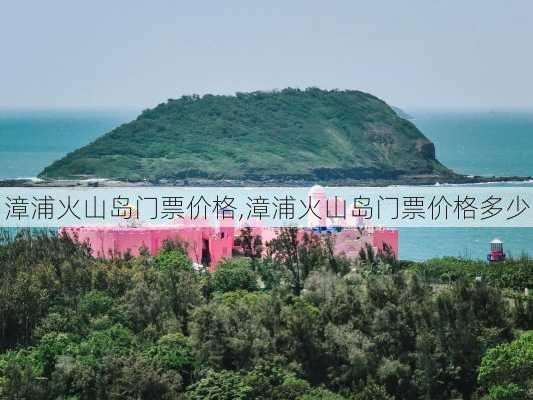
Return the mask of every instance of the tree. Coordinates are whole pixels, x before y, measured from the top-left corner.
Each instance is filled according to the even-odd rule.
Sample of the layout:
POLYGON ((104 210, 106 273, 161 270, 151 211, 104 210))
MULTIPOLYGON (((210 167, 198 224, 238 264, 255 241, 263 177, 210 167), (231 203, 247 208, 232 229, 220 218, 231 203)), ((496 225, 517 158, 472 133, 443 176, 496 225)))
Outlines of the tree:
POLYGON ((263 249, 263 245, 262 240, 260 235, 253 235, 251 227, 244 227, 240 232, 239 236, 235 240, 235 245, 239 247, 243 256, 250 258, 252 262, 252 267, 256 266, 258 260, 262 257, 263 249))
POLYGON ((41 378, 42 370, 35 357, 35 353, 25 349, 8 352, 0 355, 0 397, 11 400, 24 399, 31 399, 42 400, 46 399, 46 390, 45 386, 46 382, 41 378))
POLYGON ((219 262, 216 270, 213 275, 212 282, 213 291, 224 292, 239 290, 245 290, 252 291, 257 290, 257 275, 252 271, 250 259, 244 258, 234 258, 232 259, 225 259, 219 262))
POLYGON ((323 388, 318 388, 313 390, 297 398, 297 400, 346 400, 346 398, 340 395, 323 388))
POLYGON ((160 284, 168 298, 170 306, 177 320, 180 322, 183 334, 188 334, 190 314, 191 310, 202 301, 202 289, 199 275, 193 270, 192 263, 188 258, 186 253, 182 246, 174 246, 169 241, 154 259, 154 265, 160 272, 160 284))
POLYGON ((259 361, 269 359, 275 355, 272 331, 276 322, 272 320, 276 311, 275 303, 270 294, 255 292, 238 291, 216 295, 210 303, 197 308, 193 316, 193 322, 191 332, 193 345, 199 362, 205 366, 216 369, 238 370, 250 368, 259 361))
POLYGON ((395 398, 388 394, 384 387, 377 384, 371 381, 354 397, 354 400, 392 400, 395 398))
MULTIPOLYGON (((355 268, 346 274, 327 239, 286 230, 282 239, 269 248, 269 258, 258 259, 255 271, 248 257, 222 261, 216 273, 195 271, 182 246, 170 241, 157 255, 95 260, 89 257, 81 245, 61 238, 21 237, 0 246, 0 341, 0 399, 170 399, 323 400, 424 400, 477 399, 484 395, 487 400, 531 399, 533 369, 532 332, 515 339, 513 334, 529 326, 530 305, 528 296, 501 290, 495 282, 506 282, 506 288, 529 276, 526 268, 508 269, 497 278, 475 281, 467 274, 451 279, 447 285, 431 286, 432 270, 412 268, 401 270, 365 252, 374 267, 355 268), (260 275, 265 287, 257 291, 256 276, 260 275), (202 290, 207 287, 210 296, 202 296, 202 290)), ((491 266, 486 270, 503 272, 491 266)), ((467 271, 471 262, 463 263, 467 271)))
POLYGON ((125 399, 134 400, 159 400, 184 399, 182 392, 182 382, 180 374, 176 371, 171 369, 167 369, 162 365, 140 356, 132 355, 127 357, 118 357, 106 358, 103 362, 102 380, 98 391, 100 399, 119 400, 125 399))
POLYGON ((300 232, 297 227, 283 227, 280 231, 277 237, 268 243, 268 252, 270 257, 278 264, 284 268, 286 277, 294 294, 298 296, 302 291, 305 280, 311 271, 318 269, 324 266, 325 259, 322 244, 318 235, 305 233, 299 238, 300 232))
POLYGON ((183 381, 184 387, 192 383, 194 369, 196 364, 193 350, 190 344, 190 339, 179 333, 172 334, 167 334, 161 337, 156 344, 149 346, 145 352, 145 357, 153 361, 166 370, 173 370, 179 373, 183 381))
POLYGON ((382 248, 376 253, 373 246, 366 242, 365 246, 359 250, 359 264, 367 268, 372 272, 383 272, 389 270, 394 273, 398 272, 400 265, 392 249, 388 244, 384 243, 382 248))
POLYGON ((300 399, 302 395, 308 394, 312 387, 307 381, 298 377, 293 373, 288 371, 275 363, 264 362, 260 362, 250 371, 244 376, 244 380, 252 389, 249 398, 259 400, 295 400, 300 399))
POLYGON ((190 400, 248 400, 252 389, 242 378, 240 374, 230 371, 224 371, 216 372, 210 369, 204 377, 189 387, 187 393, 190 400))
POLYGON ((324 366, 322 356, 322 349, 323 325, 320 320, 320 314, 319 309, 304 298, 300 297, 295 297, 290 303, 282 307, 281 312, 281 318, 279 332, 276 336, 276 342, 280 348, 281 353, 286 355, 289 359, 293 360, 301 365, 307 377, 314 382, 323 379, 323 374, 324 366))
POLYGON ((155 256, 153 260, 155 267, 159 270, 163 271, 167 268, 177 266, 186 269, 192 269, 192 263, 187 256, 185 245, 178 241, 165 240, 162 247, 155 256))
POLYGON ((482 359, 478 377, 479 383, 488 390, 489 394, 486 399, 497 400, 509 400, 528 399, 533 398, 533 330, 522 335, 517 339, 510 343, 500 345, 488 351, 482 359))

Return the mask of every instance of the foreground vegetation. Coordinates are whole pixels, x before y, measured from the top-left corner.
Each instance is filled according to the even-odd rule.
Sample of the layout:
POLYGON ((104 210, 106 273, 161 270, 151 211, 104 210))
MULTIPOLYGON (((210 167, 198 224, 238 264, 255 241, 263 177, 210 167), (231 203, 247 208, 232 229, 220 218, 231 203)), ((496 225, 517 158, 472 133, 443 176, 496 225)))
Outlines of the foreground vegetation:
MULTIPOLYGON (((374 254, 369 248, 357 264, 331 254, 331 242, 312 235, 300 241, 290 228, 268 246, 266 258, 260 258, 262 243, 244 231, 240 240, 242 256, 221 262, 215 274, 195 270, 179 243, 170 242, 154 257, 143 251, 140 257, 125 256, 111 260, 93 260, 87 247, 63 237, 24 234, 0 247, 0 399, 247 399, 280 400, 501 399, 532 399, 533 334, 522 332, 533 329, 533 302, 526 296, 507 299, 504 286, 460 276, 433 290, 434 282, 411 265, 405 268, 387 254, 374 254)), ((530 281, 533 271, 530 264, 517 271, 530 281)), ((451 266, 452 260, 441 260, 451 266)))
POLYGON ((357 91, 329 91, 312 88, 306 90, 288 89, 277 92, 238 93, 234 96, 185 96, 145 111, 136 119, 113 130, 92 143, 69 154, 42 171, 40 178, 79 178, 96 177, 130 181, 179 182, 189 179, 205 179, 215 182, 222 180, 287 183, 294 180, 325 183, 348 179, 395 179, 400 175, 439 174, 454 175, 436 160, 433 144, 410 122, 401 118, 383 101, 371 95, 357 91))
POLYGON ((483 261, 449 257, 445 258, 430 260, 418 263, 405 263, 405 267, 424 277, 429 282, 446 284, 461 279, 473 280, 474 279, 480 279, 495 287, 521 292, 526 288, 533 289, 533 261, 525 255, 518 259, 509 259, 504 262, 487 263, 483 261))

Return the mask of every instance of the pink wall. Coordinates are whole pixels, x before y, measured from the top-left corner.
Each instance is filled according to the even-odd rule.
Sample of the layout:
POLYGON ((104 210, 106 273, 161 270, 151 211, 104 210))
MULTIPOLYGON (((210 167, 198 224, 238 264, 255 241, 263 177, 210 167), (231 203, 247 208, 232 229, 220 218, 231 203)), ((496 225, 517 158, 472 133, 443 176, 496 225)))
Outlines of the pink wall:
MULTIPOLYGON (((128 252, 135 256, 139 254, 139 250, 143 245, 153 254, 157 253, 165 241, 178 239, 186 243, 188 255, 194 263, 202 263, 202 253, 208 249, 210 257, 209 270, 213 271, 221 258, 231 258, 235 235, 240 232, 227 223, 214 227, 204 226, 193 226, 181 223, 176 225, 161 227, 124 227, 110 226, 69 228, 62 228, 63 232, 76 237, 81 242, 89 242, 95 257, 107 257, 117 256, 128 252)), ((393 229, 373 228, 361 230, 350 228, 334 234, 335 240, 335 253, 354 258, 358 256, 360 250, 369 242, 377 251, 382 250, 384 242, 391 247, 395 255, 398 256, 398 231, 393 229)), ((259 227, 252 227, 252 234, 261 235, 264 244, 276 237, 278 233, 278 228, 259 227)))
POLYGON ((396 257, 398 257, 398 238, 399 240, 398 230, 393 229, 375 228, 372 227, 360 230, 353 228, 344 229, 340 232, 335 234, 335 253, 339 254, 343 253, 350 258, 357 258, 361 249, 366 247, 366 244, 370 244, 376 252, 383 250, 384 243, 390 246, 396 257))
POLYGON ((379 250, 383 250, 383 243, 387 244, 392 250, 397 258, 399 258, 399 231, 396 229, 385 229, 375 228, 373 231, 373 246, 379 250))
POLYGON ((63 232, 76 237, 81 242, 89 242, 95 257, 109 257, 124 254, 128 252, 135 256, 139 254, 139 249, 143 246, 147 248, 151 254, 155 254, 165 241, 179 239, 186 243, 188 254, 193 262, 200 263, 202 259, 202 251, 206 246, 209 250, 211 261, 211 266, 215 266, 224 257, 231 257, 234 238, 234 228, 191 227, 186 226, 152 227, 135 228, 131 227, 100 226, 98 227, 62 228, 63 232))
MULTIPOLYGON (((142 246, 147 247, 151 254, 155 254, 161 247, 165 241, 179 239, 187 244, 188 255, 194 263, 202 263, 202 254, 209 253, 210 261, 209 269, 213 271, 221 258, 231 258, 235 237, 243 226, 235 228, 233 220, 217 219, 216 227, 210 227, 207 219, 175 218, 165 227, 125 226, 70 227, 60 229, 70 235, 76 236, 80 242, 89 242, 95 257, 110 257, 128 252, 136 256, 142 246)), ((358 257, 359 250, 368 244, 372 245, 376 251, 382 250, 384 244, 389 245, 398 258, 398 230, 369 227, 364 227, 364 217, 352 217, 350 204, 346 204, 346 219, 326 219, 328 208, 330 216, 335 215, 335 204, 339 215, 343 213, 344 203, 342 199, 328 198, 323 187, 314 185, 308 193, 315 213, 308 212, 308 227, 338 225, 348 226, 341 231, 333 234, 335 238, 335 252, 339 254, 343 253, 349 257, 358 257), (357 229, 358 225, 365 229, 357 229)), ((246 224, 252 228, 252 234, 261 236, 264 245, 278 235, 278 228, 264 227, 259 219, 249 219, 246 224)), ((298 233, 303 234, 303 230, 298 233)))

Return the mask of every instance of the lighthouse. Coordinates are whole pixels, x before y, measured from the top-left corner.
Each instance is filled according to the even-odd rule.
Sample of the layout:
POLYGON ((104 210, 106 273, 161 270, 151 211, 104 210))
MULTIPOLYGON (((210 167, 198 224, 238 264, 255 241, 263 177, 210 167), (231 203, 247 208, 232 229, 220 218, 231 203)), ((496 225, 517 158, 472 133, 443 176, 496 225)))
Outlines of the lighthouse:
POLYGON ((493 262, 504 261, 505 259, 505 254, 503 250, 503 242, 496 238, 490 242, 490 251, 487 255, 487 259, 489 262, 493 262))

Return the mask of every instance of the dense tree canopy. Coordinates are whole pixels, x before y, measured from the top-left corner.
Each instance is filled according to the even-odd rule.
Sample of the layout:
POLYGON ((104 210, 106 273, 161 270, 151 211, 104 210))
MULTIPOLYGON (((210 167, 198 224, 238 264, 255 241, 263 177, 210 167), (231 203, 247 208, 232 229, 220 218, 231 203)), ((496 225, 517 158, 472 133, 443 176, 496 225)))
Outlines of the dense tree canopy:
MULTIPOLYGON (((367 254, 358 262, 331 256, 326 238, 318 236, 298 237, 288 228, 274 243, 266 244, 266 258, 246 257, 223 260, 214 274, 194 268, 180 244, 169 242, 158 254, 100 260, 91 257, 89 249, 64 236, 23 234, 0 247, 0 399, 154 399, 371 400, 526 399, 531 395, 532 335, 521 331, 533 329, 530 298, 503 283, 515 281, 505 278, 497 286, 492 280, 458 276, 445 283, 435 282, 426 265, 406 265, 390 259, 390 254, 367 254)), ((517 267, 517 273, 531 280, 532 268, 517 267)), ((441 261, 451 268, 452 260, 441 261)))
POLYGON ((501 344, 495 348, 489 350, 483 358, 479 372, 479 380, 482 385, 488 389, 489 393, 488 398, 496 400, 511 400, 528 399, 533 398, 533 332, 529 332, 524 334, 514 341, 510 343, 501 344))

